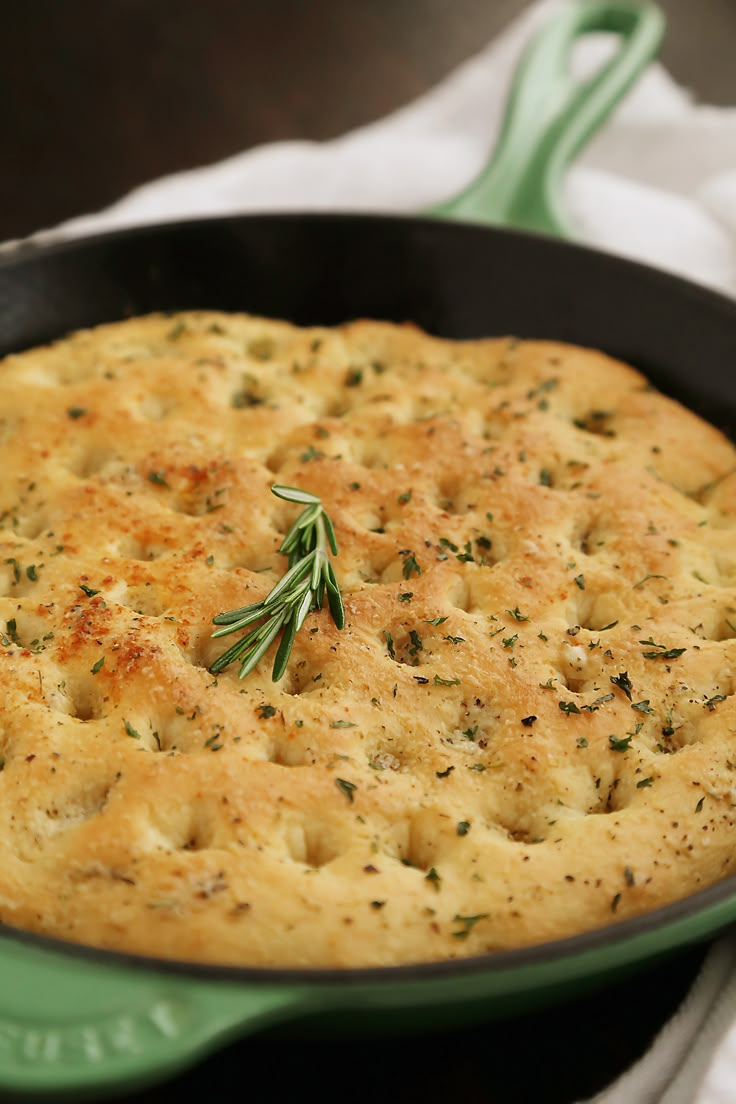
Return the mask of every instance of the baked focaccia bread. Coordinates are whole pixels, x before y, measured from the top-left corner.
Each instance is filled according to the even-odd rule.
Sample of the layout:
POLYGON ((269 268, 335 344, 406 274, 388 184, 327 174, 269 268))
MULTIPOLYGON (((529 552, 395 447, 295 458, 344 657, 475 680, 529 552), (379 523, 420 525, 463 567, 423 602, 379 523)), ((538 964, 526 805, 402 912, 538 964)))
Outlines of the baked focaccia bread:
POLYGON ((732 873, 736 851, 736 451, 717 431, 650 387, 637 372, 599 353, 558 344, 500 339, 452 343, 404 326, 361 321, 335 329, 303 329, 258 318, 201 312, 112 323, 2 362, 0 510, 0 922, 87 944, 180 959, 251 965, 357 967, 455 958, 545 941, 617 922, 693 892, 732 873), (271 678, 276 643, 243 680, 236 663, 214 676, 209 670, 233 639, 212 637, 217 614, 263 600, 288 567, 280 546, 300 507, 270 493, 275 483, 317 494, 335 527, 339 553, 332 560, 346 610, 340 631, 326 606, 307 615, 280 680, 271 678))

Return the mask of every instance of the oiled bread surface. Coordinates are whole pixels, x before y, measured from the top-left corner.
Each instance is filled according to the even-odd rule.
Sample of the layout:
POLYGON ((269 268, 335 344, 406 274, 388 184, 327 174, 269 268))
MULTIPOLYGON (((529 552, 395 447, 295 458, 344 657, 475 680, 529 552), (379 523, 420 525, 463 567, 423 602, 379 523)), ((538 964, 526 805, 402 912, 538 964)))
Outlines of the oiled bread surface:
POLYGON ((736 765, 736 482, 734 449, 718 432, 648 386, 638 373, 593 350, 509 339, 451 343, 406 327, 362 321, 336 329, 307 329, 251 317, 195 312, 108 325, 5 360, 2 373, 0 505, 0 921, 108 948, 196 960, 273 966, 364 966, 453 958, 553 939, 641 913, 719 880, 733 868, 736 765), (215 614, 263 598, 286 568, 278 547, 299 509, 269 493, 275 482, 319 493, 335 525, 347 624, 338 632, 326 609, 308 616, 281 682, 271 682, 272 651, 243 682, 234 666, 215 678, 208 669, 230 640, 211 639, 215 614))

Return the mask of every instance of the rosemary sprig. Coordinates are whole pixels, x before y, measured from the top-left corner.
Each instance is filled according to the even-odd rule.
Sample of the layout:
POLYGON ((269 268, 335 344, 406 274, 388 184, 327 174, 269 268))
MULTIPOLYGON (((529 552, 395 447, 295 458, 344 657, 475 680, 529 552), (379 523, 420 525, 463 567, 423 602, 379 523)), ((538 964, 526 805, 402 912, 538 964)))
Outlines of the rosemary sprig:
POLYGON ((235 661, 241 660, 239 677, 244 678, 256 665, 280 632, 282 636, 274 661, 272 679, 277 682, 284 673, 296 635, 310 611, 322 608, 325 592, 332 617, 338 629, 344 627, 345 617, 341 595, 328 552, 337 555, 337 545, 333 526, 318 496, 298 488, 275 485, 271 487, 272 493, 283 500, 300 504, 305 508, 288 531, 279 551, 288 555, 288 570, 263 601, 216 615, 212 622, 222 627, 213 632, 212 637, 221 637, 260 622, 222 654, 209 668, 211 673, 218 674, 235 661))

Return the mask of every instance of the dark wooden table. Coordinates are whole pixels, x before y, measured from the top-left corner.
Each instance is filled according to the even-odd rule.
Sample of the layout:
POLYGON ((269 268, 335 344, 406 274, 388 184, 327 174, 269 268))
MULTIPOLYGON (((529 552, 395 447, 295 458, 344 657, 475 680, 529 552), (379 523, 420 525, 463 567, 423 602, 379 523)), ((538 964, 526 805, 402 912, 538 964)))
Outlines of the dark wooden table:
MULTIPOLYGON (((0 183, 0 240, 20 236, 112 202, 134 186, 162 174, 207 163, 266 141, 287 138, 325 139, 373 119, 419 95, 486 42, 525 5, 524 0, 252 0, 209 0, 208 4, 173 0, 37 0, 27 5, 6 4, 0 72, 0 130, 5 148, 0 183)), ((429 1034, 363 1039, 256 1037, 231 1045, 176 1081, 130 1098, 146 1104, 177 1099, 184 1093, 219 1102, 247 1099, 255 1091, 276 1102, 317 1094, 321 1101, 360 1104, 382 1098, 410 1102, 453 1101, 464 1104, 571 1104, 598 1091, 640 1055, 686 993, 705 952, 696 947, 595 994, 552 1009, 507 1020, 429 1034)), ((708 102, 736 104, 736 67, 733 63, 736 5, 730 0, 659 0, 671 19, 662 57, 677 77, 708 102)))
MULTIPOLYGON (((5 1, 3 27, 3 61, 0 67, 0 129, 4 150, 0 187, 0 242, 108 205, 135 185, 166 173, 205 164, 260 143, 283 138, 325 139, 374 119, 417 96, 492 38, 529 0, 215 0, 64 0, 40 0, 16 5, 5 1)), ((736 4, 729 0, 659 0, 670 19, 662 57, 676 76, 709 102, 736 103, 736 68, 732 58, 736 35, 736 4)))

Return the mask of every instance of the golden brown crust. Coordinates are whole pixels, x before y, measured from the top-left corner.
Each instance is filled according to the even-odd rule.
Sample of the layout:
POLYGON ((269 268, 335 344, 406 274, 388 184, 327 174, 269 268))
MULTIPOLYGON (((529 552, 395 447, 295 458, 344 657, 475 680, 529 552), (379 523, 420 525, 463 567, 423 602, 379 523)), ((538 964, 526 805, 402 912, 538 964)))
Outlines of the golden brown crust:
POLYGON ((2 922, 102 946, 180 958, 256 965, 363 966, 458 957, 556 938, 648 910, 728 875, 733 864, 736 707, 736 453, 715 430, 647 386, 639 374, 599 353, 545 342, 446 342, 414 329, 370 322, 310 331, 251 317, 196 313, 104 326, 3 362, 0 566, 0 760, 0 918, 2 922), (276 481, 316 491, 335 523, 348 624, 340 633, 324 611, 309 616, 281 682, 270 682, 271 655, 242 683, 232 667, 215 679, 207 669, 228 643, 210 638, 215 613, 262 598, 285 568, 277 549, 298 509, 268 493, 276 481))

